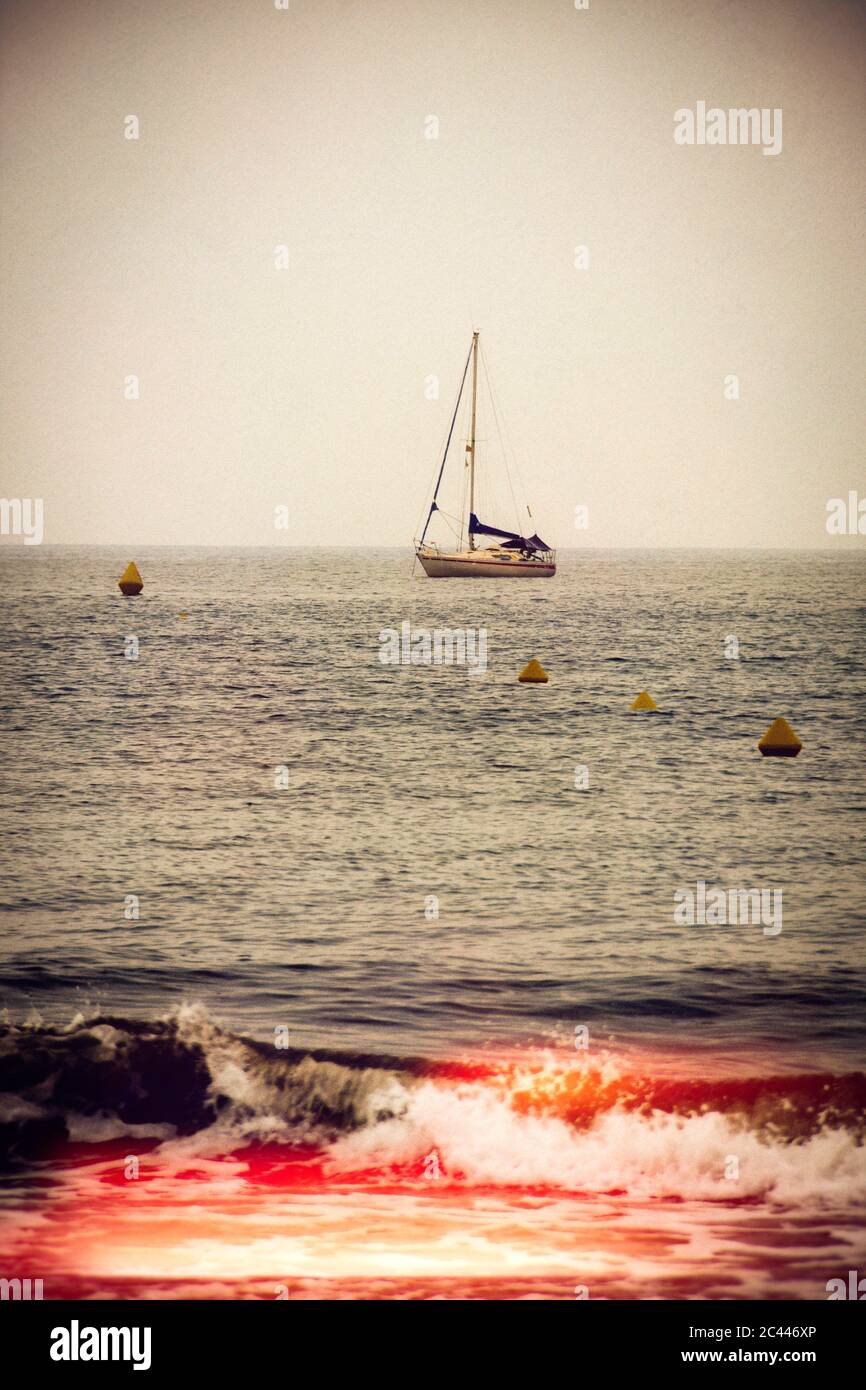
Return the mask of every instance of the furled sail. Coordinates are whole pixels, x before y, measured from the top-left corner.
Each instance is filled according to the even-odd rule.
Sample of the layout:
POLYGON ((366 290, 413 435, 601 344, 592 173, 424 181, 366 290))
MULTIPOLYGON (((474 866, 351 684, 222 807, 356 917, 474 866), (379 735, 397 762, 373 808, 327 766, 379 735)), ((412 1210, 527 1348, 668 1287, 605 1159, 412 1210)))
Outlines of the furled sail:
POLYGON ((519 547, 528 551, 540 550, 546 551, 551 548, 536 534, 530 538, 526 538, 516 533, 487 525, 479 521, 475 514, 471 512, 469 522, 469 535, 486 535, 500 538, 504 540, 507 548, 519 547))

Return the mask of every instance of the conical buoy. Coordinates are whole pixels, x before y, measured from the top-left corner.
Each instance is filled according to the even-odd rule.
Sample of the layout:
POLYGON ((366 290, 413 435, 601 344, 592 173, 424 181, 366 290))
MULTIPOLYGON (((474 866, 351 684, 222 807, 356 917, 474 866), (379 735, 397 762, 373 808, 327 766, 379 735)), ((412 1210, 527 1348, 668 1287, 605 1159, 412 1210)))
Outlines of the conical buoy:
POLYGON ((650 695, 646 691, 642 691, 636 698, 630 707, 631 711, 652 710, 657 710, 657 705, 650 695))
POLYGON ((762 755, 767 756, 773 756, 796 757, 803 747, 802 742, 784 718, 777 718, 768 729, 757 745, 762 755))
POLYGON ((549 676, 536 659, 532 659, 521 672, 518 677, 518 681, 522 683, 547 683, 549 680, 549 676))
POLYGON ((143 581, 135 562, 130 562, 118 582, 121 592, 126 596, 134 596, 140 594, 143 587, 143 581))

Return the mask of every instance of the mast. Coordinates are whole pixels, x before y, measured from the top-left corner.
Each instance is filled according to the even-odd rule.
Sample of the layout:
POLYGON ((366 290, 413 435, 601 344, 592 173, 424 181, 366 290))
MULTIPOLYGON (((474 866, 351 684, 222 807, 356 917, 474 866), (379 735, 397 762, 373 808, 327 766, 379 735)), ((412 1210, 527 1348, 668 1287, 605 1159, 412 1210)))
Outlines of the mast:
MULTIPOLYGON (((470 494, 469 503, 470 525, 474 510, 475 454, 477 383, 478 331, 473 333, 472 350, 473 367, 472 384, 471 429, 468 449, 470 457, 470 494)), ((475 548, 474 537, 470 528, 469 535, 469 547, 471 551, 475 548)))

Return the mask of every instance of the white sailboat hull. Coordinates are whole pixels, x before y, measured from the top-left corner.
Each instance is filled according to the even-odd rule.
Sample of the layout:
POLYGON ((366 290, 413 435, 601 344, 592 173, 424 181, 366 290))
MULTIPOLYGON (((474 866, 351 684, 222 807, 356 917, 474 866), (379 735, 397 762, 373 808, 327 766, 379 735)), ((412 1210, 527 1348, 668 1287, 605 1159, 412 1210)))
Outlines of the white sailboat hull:
POLYGON ((480 550, 451 554, 419 548, 415 553, 428 577, 436 578, 451 577, 474 578, 552 578, 556 572, 556 563, 516 556, 512 558, 500 553, 492 554, 488 551, 480 550))

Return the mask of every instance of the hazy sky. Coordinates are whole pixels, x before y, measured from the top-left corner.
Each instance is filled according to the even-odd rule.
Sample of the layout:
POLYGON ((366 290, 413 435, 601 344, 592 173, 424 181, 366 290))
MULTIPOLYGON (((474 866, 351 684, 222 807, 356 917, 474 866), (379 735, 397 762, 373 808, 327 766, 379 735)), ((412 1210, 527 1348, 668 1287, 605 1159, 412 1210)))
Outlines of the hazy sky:
MULTIPOLYGON (((5 0, 2 6, 2 286, 2 495, 45 498, 45 541, 246 544, 409 544, 428 492, 473 325, 481 330, 502 412, 540 534, 568 545, 861 545, 826 535, 826 500, 866 486, 863 461, 864 301, 864 7, 825 0, 592 0, 583 12, 570 0, 289 0, 287 12, 266 0, 5 0), (710 107, 782 108, 782 150, 674 143, 674 112, 702 101, 710 107), (589 507, 589 530, 574 531, 576 505, 589 507), (289 507, 289 530, 273 529, 277 505, 289 507), (740 399, 725 399, 725 377, 738 376, 740 399), (125 380, 137 375, 141 399, 125 399, 125 380), (128 115, 140 121, 140 139, 124 138, 128 115), (288 246, 288 269, 275 268, 275 246, 288 246), (439 400, 424 395, 428 377, 440 378, 439 400), (588 247, 589 268, 575 267, 575 247, 588 247)), ((479 435, 496 441, 482 409, 479 435)))

